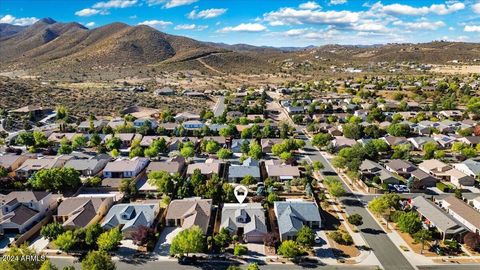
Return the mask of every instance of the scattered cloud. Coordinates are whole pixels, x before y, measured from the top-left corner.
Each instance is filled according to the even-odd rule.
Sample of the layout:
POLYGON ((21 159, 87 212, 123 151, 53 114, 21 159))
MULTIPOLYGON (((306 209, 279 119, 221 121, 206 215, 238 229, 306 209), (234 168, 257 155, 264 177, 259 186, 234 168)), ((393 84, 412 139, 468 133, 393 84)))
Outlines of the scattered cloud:
POLYGON ((194 31, 192 30, 198 31, 202 31, 208 28, 208 26, 206 25, 187 24, 186 24, 182 24, 175 26, 174 30, 189 30, 194 31))
POLYGON ((199 0, 147 0, 147 3, 149 6, 160 5, 162 4, 164 8, 171 8, 180 6, 189 5, 198 1, 199 0))
POLYGON ((473 5, 472 4, 472 9, 474 13, 479 14, 480 14, 480 2, 477 3, 473 5))
POLYGON ((382 12, 386 14, 395 15, 421 16, 426 15, 431 13, 439 15, 445 15, 450 14, 465 8, 465 4, 457 2, 450 4, 433 4, 430 6, 414 7, 407 5, 397 3, 388 5, 384 5, 380 2, 378 2, 371 6, 371 10, 377 12, 382 12))
POLYGON ((467 32, 480 32, 480 25, 467 25, 464 27, 464 31, 467 32))
POLYGON ((225 27, 217 31, 221 33, 236 32, 261 32, 266 30, 267 29, 264 25, 257 23, 243 23, 233 27, 225 27))
POLYGON ((217 17, 227 12, 227 9, 225 8, 211 8, 213 9, 200 10, 202 11, 193 10, 188 14, 188 18, 193 19, 208 19, 217 17))
POLYGON ((408 29, 413 30, 436 30, 440 28, 445 26, 445 23, 442 21, 437 21, 433 22, 427 21, 407 22, 400 21, 396 21, 392 23, 394 24, 392 25, 398 26, 402 26, 408 29))
POLYGON ((140 25, 144 25, 151 26, 151 27, 163 29, 170 25, 174 24, 173 23, 169 21, 157 20, 147 20, 137 24, 140 25))
POLYGON ((92 16, 98 14, 99 14, 103 11, 97 9, 87 8, 80 10, 76 12, 75 13, 76 16, 85 17, 92 16))
POLYGON ((17 18, 12 15, 8 14, 0 18, 0 23, 5 23, 22 26, 30 25, 34 23, 39 20, 39 19, 35 17, 31 17, 17 18))
POLYGON ((299 7, 300 9, 304 9, 311 10, 320 8, 320 5, 314 1, 308 1, 310 2, 306 2, 299 5, 299 7))
POLYGON ((359 13, 344 10, 342 11, 336 11, 332 10, 330 11, 308 10, 301 10, 290 8, 281 8, 281 9, 264 14, 264 20, 268 22, 273 26, 288 25, 315 24, 334 24, 332 25, 341 24, 348 25, 359 21, 360 17, 359 13))
POLYGON ((125 8, 133 6, 137 4, 138 0, 109 0, 111 1, 103 2, 99 2, 93 5, 92 7, 96 9, 101 9, 120 8, 125 8))
POLYGON ((88 23, 84 25, 89 28, 96 26, 95 25, 97 24, 94 22, 88 22, 88 23))
POLYGON ((332 5, 339 5, 344 4, 348 1, 346 0, 330 0, 329 4, 332 5))

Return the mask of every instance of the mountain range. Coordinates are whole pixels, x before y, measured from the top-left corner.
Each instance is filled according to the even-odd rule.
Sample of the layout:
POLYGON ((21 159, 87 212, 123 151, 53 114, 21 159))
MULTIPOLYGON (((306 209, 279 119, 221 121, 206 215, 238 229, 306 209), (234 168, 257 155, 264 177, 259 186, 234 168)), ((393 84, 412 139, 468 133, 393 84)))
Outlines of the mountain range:
POLYGON ((0 61, 3 70, 28 70, 33 73, 66 72, 89 72, 119 68, 157 68, 161 70, 198 70, 217 73, 230 72, 258 73, 278 70, 286 60, 301 62, 306 60, 313 61, 320 59, 328 61, 328 65, 346 63, 354 64, 389 61, 413 61, 427 63, 445 63, 452 60, 469 61, 480 57, 480 43, 434 42, 419 44, 393 44, 369 46, 351 46, 339 45, 311 46, 303 48, 286 48, 262 47, 245 44, 230 45, 221 43, 204 42, 181 36, 167 34, 145 25, 132 26, 122 23, 114 23, 92 29, 87 28, 76 22, 62 23, 46 17, 27 27, 0 23, 0 61))

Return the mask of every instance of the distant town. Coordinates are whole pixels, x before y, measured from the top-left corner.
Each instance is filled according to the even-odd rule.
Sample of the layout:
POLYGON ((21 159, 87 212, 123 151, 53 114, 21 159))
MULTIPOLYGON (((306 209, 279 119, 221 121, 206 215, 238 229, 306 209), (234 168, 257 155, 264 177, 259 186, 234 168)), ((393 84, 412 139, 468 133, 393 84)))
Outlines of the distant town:
POLYGON ((98 269, 160 269, 190 269, 188 265, 210 269, 289 269, 322 267, 336 269, 473 269, 480 263, 480 98, 480 77, 479 73, 467 76, 443 76, 365 77, 302 82, 289 82, 276 86, 254 87, 244 86, 234 90, 188 91, 167 85, 155 88, 142 85, 114 88, 113 91, 140 91, 152 96, 172 96, 189 98, 199 105, 213 99, 214 105, 200 111, 178 111, 131 105, 114 116, 90 115, 86 117, 73 114, 65 105, 48 108, 35 103, 22 107, 0 110, 0 251, 6 259, 0 261, 1 269, 98 269), (239 185, 247 187, 246 201, 238 203, 233 190, 239 185), (25 255, 38 257, 27 266, 20 260, 7 259, 25 255))

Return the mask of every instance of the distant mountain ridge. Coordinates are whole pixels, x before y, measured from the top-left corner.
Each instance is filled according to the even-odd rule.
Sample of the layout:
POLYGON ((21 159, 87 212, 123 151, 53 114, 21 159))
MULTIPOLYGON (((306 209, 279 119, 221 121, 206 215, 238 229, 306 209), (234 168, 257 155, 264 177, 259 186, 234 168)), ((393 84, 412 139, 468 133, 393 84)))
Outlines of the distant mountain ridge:
POLYGON ((235 72, 256 73, 274 71, 287 59, 300 62, 319 58, 328 59, 334 63, 351 63, 397 61, 416 61, 428 63, 443 63, 453 60, 466 60, 480 58, 480 43, 434 42, 419 44, 393 44, 364 46, 342 45, 331 45, 300 47, 284 47, 280 48, 242 44, 229 45, 222 43, 204 42, 181 36, 167 34, 145 25, 132 26, 122 23, 114 23, 92 29, 75 22, 62 23, 46 17, 27 27, 4 24, 0 24, 0 62, 4 69, 15 69, 34 70, 38 72, 84 72, 119 67, 157 67, 163 70, 197 70, 219 73, 234 71, 235 72))

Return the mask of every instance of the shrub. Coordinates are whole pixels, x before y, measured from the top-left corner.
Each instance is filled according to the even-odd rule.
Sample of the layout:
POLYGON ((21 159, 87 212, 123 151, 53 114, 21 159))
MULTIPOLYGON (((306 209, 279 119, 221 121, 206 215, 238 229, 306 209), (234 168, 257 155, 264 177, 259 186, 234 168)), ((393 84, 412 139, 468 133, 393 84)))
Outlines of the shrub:
POLYGON ((354 225, 358 226, 362 224, 363 224, 363 217, 361 215, 357 214, 353 214, 353 215, 348 216, 347 221, 348 219, 348 222, 354 225))
POLYGON ((397 211, 393 212, 390 216, 390 221, 395 222, 393 223, 397 223, 400 216, 406 213, 404 212, 406 211, 397 211))
POLYGON ((436 186, 440 191, 445 192, 449 192, 449 187, 445 184, 441 182, 437 182, 439 183, 436 183, 436 186))
POLYGON ((353 239, 348 232, 342 230, 339 230, 335 231, 328 233, 328 236, 337 243, 339 244, 346 245, 352 245, 353 243, 353 239))
POLYGON ((248 250, 246 246, 242 245, 238 245, 234 247, 234 255, 239 256, 245 255, 246 254, 248 250))

